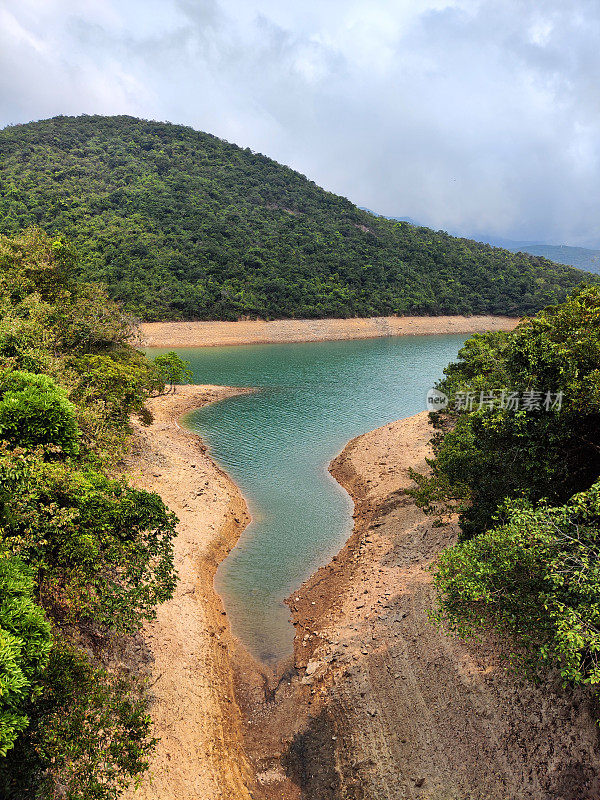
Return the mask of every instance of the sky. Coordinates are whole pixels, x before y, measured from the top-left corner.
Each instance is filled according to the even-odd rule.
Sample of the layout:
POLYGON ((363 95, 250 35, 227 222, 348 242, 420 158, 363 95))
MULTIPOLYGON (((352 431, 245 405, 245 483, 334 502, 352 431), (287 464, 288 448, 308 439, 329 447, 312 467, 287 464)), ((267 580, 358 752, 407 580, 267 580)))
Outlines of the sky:
POLYGON ((66 114, 125 114, 189 125, 265 154, 302 172, 320 185, 380 214, 409 217, 432 227, 465 234, 600 247, 600 3, 596 0, 244 0, 0 0, 0 126, 66 114))

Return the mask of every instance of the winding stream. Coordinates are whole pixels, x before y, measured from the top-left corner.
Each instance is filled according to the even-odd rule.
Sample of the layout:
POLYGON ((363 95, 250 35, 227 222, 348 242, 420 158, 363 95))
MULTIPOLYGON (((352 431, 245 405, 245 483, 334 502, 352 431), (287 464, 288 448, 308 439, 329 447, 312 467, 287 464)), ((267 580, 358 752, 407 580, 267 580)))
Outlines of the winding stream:
MULTIPOLYGON (((448 362, 454 359, 466 336, 460 334, 297 344, 180 349, 176 352, 192 363, 195 382, 259 388, 257 393, 232 398, 189 414, 186 423, 207 441, 216 460, 239 485, 249 505, 253 520, 232 552, 219 567, 215 587, 223 599, 234 632, 254 656, 269 663, 291 654, 294 633, 284 599, 341 548, 352 528, 352 502, 328 472, 328 463, 353 437, 389 422, 425 410, 425 395, 448 362)), ((153 356, 164 351, 152 349, 153 356)))

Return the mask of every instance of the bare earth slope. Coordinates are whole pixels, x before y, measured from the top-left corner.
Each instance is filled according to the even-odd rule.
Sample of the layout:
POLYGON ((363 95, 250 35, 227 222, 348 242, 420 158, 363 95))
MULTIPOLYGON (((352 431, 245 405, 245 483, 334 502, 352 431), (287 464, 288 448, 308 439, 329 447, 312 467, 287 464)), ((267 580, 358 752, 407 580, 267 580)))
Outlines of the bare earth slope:
POLYGON ((174 599, 160 608, 157 621, 145 629, 146 646, 152 654, 153 716, 160 742, 151 766, 152 775, 132 797, 142 800, 296 800, 597 800, 600 796, 600 744, 588 696, 564 692, 555 676, 535 687, 508 672, 495 641, 465 645, 433 626, 427 617, 433 601, 429 562, 457 534, 452 528, 434 528, 403 492, 410 483, 408 467, 424 468, 430 434, 424 414, 388 425, 351 441, 332 465, 332 473, 353 494, 356 508, 354 532, 342 552, 289 598, 297 633, 293 665, 273 677, 261 675, 232 639, 212 584, 215 570, 248 521, 246 506, 236 486, 214 465, 199 437, 182 430, 175 420, 186 411, 234 394, 235 388, 179 386, 176 395, 149 401, 155 422, 147 428, 136 424, 135 445, 128 466, 138 485, 159 492, 181 519, 175 557, 181 578, 174 599), (233 665, 239 681, 234 694, 233 665))
POLYGON ((511 330, 519 323, 517 318, 497 316, 440 316, 436 317, 381 317, 367 318, 284 320, 262 321, 258 320, 230 322, 224 321, 170 322, 142 323, 140 327, 143 345, 150 347, 187 347, 300 342, 331 340, 376 338, 400 335, 416 335, 482 332, 488 330, 511 330))
POLYGON ((355 531, 344 550, 290 599, 297 628, 295 655, 300 675, 296 707, 310 701, 308 721, 296 726, 296 734, 284 758, 290 772, 303 786, 302 797, 312 800, 394 800, 424 798, 432 800, 587 800, 600 797, 600 749, 597 729, 585 693, 565 693, 554 675, 536 687, 509 672, 493 640, 467 646, 433 626, 427 616, 434 600, 428 565, 438 551, 455 539, 455 529, 434 527, 403 492, 410 483, 408 468, 424 469, 430 435, 426 413, 386 426, 353 440, 333 463, 332 472, 355 498, 355 531))
POLYGON ((144 637, 154 659, 151 670, 153 702, 151 712, 160 741, 151 765, 151 776, 132 797, 141 800, 250 800, 249 786, 252 782, 248 764, 242 750, 239 712, 234 701, 229 649, 231 645, 219 599, 213 590, 213 576, 218 563, 235 543, 248 518, 245 502, 235 485, 213 463, 199 437, 180 428, 176 420, 185 412, 239 392, 225 387, 182 386, 174 395, 151 399, 148 404, 155 421, 147 428, 135 422, 134 446, 127 467, 137 485, 159 493, 180 519, 175 546, 175 559, 180 579, 173 599, 159 608, 157 620, 145 628, 144 637))

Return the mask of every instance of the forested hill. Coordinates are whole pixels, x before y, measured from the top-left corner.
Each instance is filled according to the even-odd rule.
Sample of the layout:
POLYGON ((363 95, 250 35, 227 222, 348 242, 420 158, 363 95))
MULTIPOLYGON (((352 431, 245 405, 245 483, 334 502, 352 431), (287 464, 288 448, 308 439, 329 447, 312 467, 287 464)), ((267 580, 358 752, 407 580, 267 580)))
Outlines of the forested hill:
POLYGON ((305 177, 265 157, 190 128, 126 117, 62 117, 0 130, 0 233, 14 233, 34 225, 54 234, 62 234, 77 246, 82 277, 106 283, 110 294, 145 319, 352 316, 399 314, 478 313, 527 314, 564 297, 568 289, 590 276, 540 257, 518 254, 405 223, 376 218, 343 198, 327 192, 305 177))

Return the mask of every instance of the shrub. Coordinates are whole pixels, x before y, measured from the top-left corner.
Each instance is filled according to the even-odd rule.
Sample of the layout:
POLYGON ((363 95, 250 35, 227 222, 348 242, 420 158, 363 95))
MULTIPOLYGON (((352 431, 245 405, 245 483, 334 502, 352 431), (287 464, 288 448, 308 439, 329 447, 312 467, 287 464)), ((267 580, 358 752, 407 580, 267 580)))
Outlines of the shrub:
POLYGON ((587 492, 576 495, 564 506, 535 508, 521 501, 510 501, 502 511, 503 524, 446 550, 439 558, 435 581, 439 594, 441 614, 457 633, 467 635, 477 628, 491 623, 507 632, 533 656, 534 662, 557 664, 565 681, 587 684, 600 684, 600 481, 587 492))
POLYGON ((116 800, 127 786, 147 769, 149 756, 155 744, 148 714, 148 703, 136 682, 112 675, 105 669, 93 665, 85 654, 66 645, 53 650, 44 678, 42 693, 32 710, 31 724, 7 758, 0 762, 0 793, 8 800, 108 800, 116 800))
POLYGON ((171 596, 175 583, 172 548, 176 519, 167 509, 158 495, 130 488, 124 481, 113 480, 94 472, 79 472, 70 465, 42 462, 35 458, 21 459, 5 456, 0 462, 0 473, 5 489, 3 500, 6 544, 37 572, 41 602, 57 621, 90 621, 113 630, 131 630, 154 616, 156 605, 171 596))
POLYGON ((4 374, 0 380, 0 438, 15 446, 35 448, 40 445, 47 447, 53 445, 59 447, 67 454, 74 455, 79 451, 78 432, 74 406, 67 398, 65 393, 50 377, 20 371, 4 374))
POLYGON ((562 406, 546 410, 492 408, 454 409, 433 416, 443 435, 435 437, 431 476, 416 477, 421 488, 415 493, 422 504, 437 506, 445 500, 459 511, 463 537, 467 538, 487 530, 505 497, 525 497, 535 503, 545 498, 556 504, 565 503, 574 493, 589 489, 600 473, 600 288, 588 287, 576 292, 564 304, 546 309, 533 319, 526 320, 511 333, 472 337, 460 352, 458 362, 449 366, 439 388, 452 398, 459 391, 476 393, 502 389, 508 392, 524 392, 530 389, 562 393, 562 406))
POLYGON ((44 616, 43 610, 33 601, 34 584, 30 574, 17 559, 4 556, 0 560, 0 755, 4 756, 12 748, 17 737, 28 725, 27 707, 37 688, 37 681, 48 660, 51 644, 50 627, 44 616))

